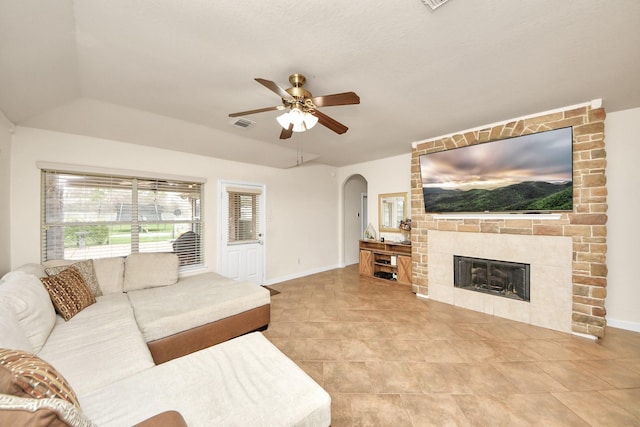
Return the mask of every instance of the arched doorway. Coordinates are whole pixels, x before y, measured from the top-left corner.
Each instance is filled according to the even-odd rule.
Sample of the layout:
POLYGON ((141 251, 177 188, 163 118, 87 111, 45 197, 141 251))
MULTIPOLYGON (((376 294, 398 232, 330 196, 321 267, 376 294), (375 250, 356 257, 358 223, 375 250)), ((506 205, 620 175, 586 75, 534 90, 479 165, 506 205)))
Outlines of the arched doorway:
POLYGON ((345 182, 343 186, 343 192, 344 198, 343 202, 344 248, 344 266, 359 263, 359 258, 358 241, 362 238, 364 230, 367 225, 367 190, 368 184, 366 179, 362 175, 356 174, 349 177, 345 182))

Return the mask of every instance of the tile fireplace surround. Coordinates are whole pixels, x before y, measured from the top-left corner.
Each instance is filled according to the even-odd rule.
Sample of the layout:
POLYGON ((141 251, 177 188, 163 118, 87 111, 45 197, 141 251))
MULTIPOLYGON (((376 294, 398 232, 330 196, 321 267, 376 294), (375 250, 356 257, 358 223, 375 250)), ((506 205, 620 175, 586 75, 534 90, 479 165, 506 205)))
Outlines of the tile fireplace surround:
POLYGON ((592 102, 518 119, 415 144, 412 153, 411 173, 412 253, 412 290, 417 294, 452 304, 553 329, 603 338, 606 324, 605 302, 607 279, 606 255, 607 247, 607 220, 606 155, 604 137, 604 122, 606 115, 600 101, 592 102), (489 215, 462 218, 424 213, 419 158, 421 154, 554 129, 573 126, 573 211, 562 213, 553 218, 537 218, 531 215, 493 217, 489 215), (453 288, 453 255, 459 255, 519 262, 531 262, 531 302, 527 303, 481 294, 453 288), (538 260, 546 253, 550 259, 538 260), (525 258, 513 257, 521 252, 525 258))
POLYGON ((429 245, 428 256, 431 267, 428 274, 429 286, 429 297, 434 300, 517 321, 564 332, 571 332, 572 296, 571 268, 572 240, 568 237, 533 236, 498 234, 460 233, 434 230, 429 232, 429 245), (457 255, 530 264, 531 281, 530 286, 531 302, 515 300, 453 287, 453 255, 457 255))

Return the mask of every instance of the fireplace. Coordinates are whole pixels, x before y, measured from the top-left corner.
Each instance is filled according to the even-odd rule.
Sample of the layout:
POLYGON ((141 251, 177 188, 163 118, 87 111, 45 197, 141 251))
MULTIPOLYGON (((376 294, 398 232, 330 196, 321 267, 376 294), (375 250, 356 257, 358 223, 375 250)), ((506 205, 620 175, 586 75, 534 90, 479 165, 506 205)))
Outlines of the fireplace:
MULTIPOLYGON (((489 233, 470 233, 447 231, 429 230, 428 258, 429 298, 441 302, 516 321, 564 332, 571 332, 573 286, 572 281, 572 238, 564 236, 541 236, 489 233), (529 300, 503 296, 498 293, 485 291, 475 292, 454 285, 454 258, 457 254, 475 260, 482 259, 491 261, 500 260, 527 264, 529 269, 529 300)), ((525 293, 516 289, 516 293, 522 297, 525 293)))
POLYGON ((523 301, 530 301, 530 264, 454 255, 454 287, 480 292, 523 301))

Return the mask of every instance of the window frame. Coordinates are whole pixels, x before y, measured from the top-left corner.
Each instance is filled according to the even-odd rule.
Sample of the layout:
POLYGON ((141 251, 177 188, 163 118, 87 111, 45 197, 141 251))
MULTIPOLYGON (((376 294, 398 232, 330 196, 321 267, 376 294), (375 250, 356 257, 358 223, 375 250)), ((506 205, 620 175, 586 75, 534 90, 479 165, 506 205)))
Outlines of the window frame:
POLYGON ((177 253, 180 258, 180 271, 204 268, 204 193, 206 180, 196 178, 167 176, 155 177, 151 174, 141 173, 114 173, 109 170, 99 171, 94 170, 87 171, 77 168, 48 167, 39 165, 41 170, 41 261, 60 259, 86 259, 87 257, 66 257, 64 239, 64 230, 74 226, 90 229, 94 227, 107 227, 110 239, 113 227, 130 228, 124 234, 131 237, 128 249, 119 246, 118 253, 113 254, 113 245, 108 243, 91 258, 104 258, 114 256, 122 256, 140 252, 140 236, 144 227, 152 225, 165 228, 171 224, 174 236, 177 229, 187 229, 171 240, 164 240, 160 237, 149 245, 143 252, 153 252, 153 246, 163 249, 157 251, 177 253), (88 192, 80 203, 86 210, 78 212, 87 214, 90 219, 69 221, 64 215, 71 213, 61 208, 57 218, 50 219, 47 196, 52 192, 61 192, 48 202, 62 206, 65 200, 65 191, 72 191, 75 187, 66 183, 59 185, 60 181, 53 184, 47 181, 47 176, 51 180, 73 177, 90 182, 87 186, 88 190, 102 189, 106 192, 118 190, 121 198, 123 193, 130 191, 131 195, 130 206, 124 209, 129 218, 122 220, 122 209, 129 204, 128 198, 122 198, 120 213, 110 213, 116 216, 109 220, 96 219, 91 211, 88 192), (158 212, 155 196, 176 198, 180 191, 187 191, 186 195, 180 194, 180 198, 184 200, 191 218, 180 219, 181 209, 176 209, 173 213, 176 217, 167 219, 158 212), (144 201, 148 199, 151 192, 154 196, 153 203, 156 208, 156 215, 149 219, 140 216, 141 207, 145 208, 144 201), (56 228, 62 231, 57 233, 58 241, 47 248, 50 231, 56 228), (178 240, 190 230, 196 237, 189 240, 184 238, 181 245, 177 244, 178 240), (123 182, 120 187, 109 184, 110 180, 123 182), (180 252, 180 247, 187 248, 180 252), (131 181, 131 186, 125 183, 131 181), (49 185, 56 186, 48 189, 49 185), (170 249, 166 250, 169 243, 170 249))

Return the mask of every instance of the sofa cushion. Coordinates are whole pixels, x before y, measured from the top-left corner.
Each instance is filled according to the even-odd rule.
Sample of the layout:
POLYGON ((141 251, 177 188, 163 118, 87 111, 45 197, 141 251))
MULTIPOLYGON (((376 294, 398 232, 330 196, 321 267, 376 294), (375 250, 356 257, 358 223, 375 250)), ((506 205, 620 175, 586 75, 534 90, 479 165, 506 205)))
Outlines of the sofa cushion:
MULTIPOLYGON (((95 272, 93 259, 89 259, 72 263, 70 265, 78 269, 87 284, 91 290, 94 296, 101 296, 102 294, 95 272)), ((50 276, 60 273, 69 267, 68 265, 59 265, 61 266, 50 267, 45 269, 46 274, 50 276)))
POLYGON ((27 351, 34 351, 25 333, 21 326, 18 318, 13 307, 6 303, 0 303, 0 348, 9 348, 27 351))
POLYGON ((125 263, 124 290, 126 292, 142 289, 166 286, 174 284, 178 281, 178 273, 179 261, 177 255, 172 253, 135 253, 128 256, 125 263))
POLYGON ((32 274, 39 278, 42 277, 46 276, 45 267, 44 265, 36 263, 27 263, 15 269, 14 271, 22 271, 29 274, 32 274))
POLYGON ((94 259, 94 269, 102 294, 104 295, 123 292, 124 277, 124 267, 125 257, 110 257, 108 258, 94 259))
POLYGON ((81 397, 84 413, 101 427, 133 425, 160 412, 167 410, 170 401, 170 409, 180 412, 189 426, 328 426, 331 422, 331 398, 313 379, 265 338, 260 332, 245 335, 203 350, 178 358, 138 373, 81 397))
POLYGON ((269 291, 260 286, 250 282, 238 282, 215 273, 204 273, 180 279, 178 283, 170 287, 147 289, 127 293, 133 307, 138 324, 147 342, 162 338, 243 312, 263 305, 270 304, 270 295, 269 291))
POLYGON ((6 274, 0 282, 0 302, 12 306, 19 321, 21 327, 29 341, 35 354, 42 348, 53 328, 56 321, 55 311, 47 290, 36 276, 20 271, 15 271, 6 274))
POLYGON ((82 403, 84 394, 108 384, 154 366, 151 354, 136 323, 130 303, 125 293, 115 293, 96 297, 97 303, 86 308, 67 322, 58 316, 55 326, 46 344, 37 355, 46 360, 62 372, 73 388, 82 403))
POLYGON ((0 394, 0 426, 25 427, 95 427, 95 424, 90 421, 77 407, 64 400, 56 398, 47 398, 41 399, 29 398, 0 394))
MULTIPOLYGON (((99 286, 100 292, 104 295, 114 293, 119 293, 123 292, 124 271, 124 257, 109 257, 107 258, 93 259, 94 272, 99 286)), ((67 260, 50 260, 44 262, 44 267, 51 268, 71 265, 79 261, 67 260)))
POLYGON ((4 379, 0 382, 6 387, 0 391, 5 394, 10 393, 23 397, 44 398, 59 398, 79 407, 79 403, 74 391, 62 375, 52 366, 38 357, 30 353, 18 350, 6 349, 0 349, 0 367, 4 368, 0 373, 4 379), (7 376, 11 376, 12 381, 7 381, 7 376))
POLYGON ((66 320, 70 319, 85 308, 96 302, 96 300, 79 270, 74 266, 70 266, 57 274, 46 277, 40 279, 46 288, 57 311, 66 320))

